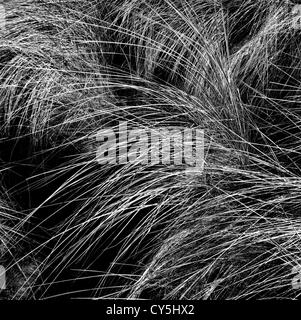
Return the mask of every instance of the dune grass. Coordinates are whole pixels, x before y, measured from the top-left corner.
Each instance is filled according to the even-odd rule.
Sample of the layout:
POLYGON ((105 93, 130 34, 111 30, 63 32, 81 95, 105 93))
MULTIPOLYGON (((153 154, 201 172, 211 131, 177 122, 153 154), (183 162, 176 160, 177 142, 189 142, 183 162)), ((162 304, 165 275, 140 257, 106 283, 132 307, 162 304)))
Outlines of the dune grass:
POLYGON ((292 288, 292 269, 301 264, 301 207, 300 132, 301 62, 300 29, 293 27, 291 13, 294 3, 289 1, 254 0, 236 1, 200 0, 115 0, 33 1, 8 2, 6 26, 0 41, 1 169, 1 202, 0 229, 0 263, 9 271, 9 298, 93 297, 101 298, 224 299, 276 298, 297 299, 301 292, 292 288), (128 121, 131 125, 153 129, 168 126, 205 129, 205 166, 202 172, 195 171, 188 175, 180 168, 129 163, 124 165, 99 165, 95 159, 97 144, 95 138, 99 130, 118 126, 119 121, 128 121))

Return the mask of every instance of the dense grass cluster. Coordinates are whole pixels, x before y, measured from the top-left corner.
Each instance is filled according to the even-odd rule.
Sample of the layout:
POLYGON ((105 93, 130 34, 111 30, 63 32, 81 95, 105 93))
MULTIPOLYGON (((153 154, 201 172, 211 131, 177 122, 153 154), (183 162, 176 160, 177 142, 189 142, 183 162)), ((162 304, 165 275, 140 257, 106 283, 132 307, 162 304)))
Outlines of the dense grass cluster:
POLYGON ((63 297, 197 299, 284 298, 297 299, 301 292, 292 287, 293 271, 301 262, 301 77, 301 30, 293 26, 291 12, 293 1, 260 0, 36 0, 12 1, 6 4, 7 21, 0 35, 0 168, 1 172, 0 225, 0 264, 7 268, 8 298, 40 298, 63 297), (153 129, 164 126, 176 126, 205 129, 205 171, 188 174, 181 168, 159 165, 99 165, 95 159, 97 146, 95 136, 99 130, 114 126, 125 120, 134 125, 153 129))

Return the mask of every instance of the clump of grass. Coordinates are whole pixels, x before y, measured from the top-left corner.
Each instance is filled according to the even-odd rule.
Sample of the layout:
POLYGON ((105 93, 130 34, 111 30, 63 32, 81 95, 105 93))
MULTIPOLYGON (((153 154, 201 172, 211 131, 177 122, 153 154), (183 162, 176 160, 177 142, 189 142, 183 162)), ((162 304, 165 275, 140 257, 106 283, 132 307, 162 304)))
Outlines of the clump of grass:
MULTIPOLYGON (((19 222, 0 234, 0 239, 10 242, 23 226, 19 252, 10 255, 7 264, 14 268, 19 265, 26 275, 28 291, 18 281, 12 297, 46 298, 64 296, 184 299, 297 298, 301 292, 292 288, 292 268, 300 264, 300 170, 299 166, 300 120, 300 30, 293 28, 289 12, 293 4, 276 1, 168 1, 137 0, 87 1, 17 1, 17 6, 7 9, 7 23, 0 47, 1 161, 3 191, 9 195, 17 209, 12 216, 19 222), (99 165, 95 159, 97 146, 95 137, 100 129, 118 127, 118 121, 128 121, 131 125, 154 129, 164 126, 196 127, 205 130, 205 168, 188 175, 180 168, 137 163, 121 165, 99 165)), ((1 245, 3 256, 9 252, 6 246, 1 245)))

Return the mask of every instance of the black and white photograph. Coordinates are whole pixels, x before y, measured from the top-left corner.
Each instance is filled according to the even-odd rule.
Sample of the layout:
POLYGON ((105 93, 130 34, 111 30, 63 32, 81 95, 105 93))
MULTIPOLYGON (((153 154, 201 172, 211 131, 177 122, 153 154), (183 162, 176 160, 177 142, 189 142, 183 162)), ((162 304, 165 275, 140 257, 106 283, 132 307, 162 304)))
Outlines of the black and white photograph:
POLYGON ((132 319, 146 319, 148 315, 161 319, 166 316, 196 315, 195 301, 299 300, 301 296, 301 1, 278 0, 0 0, 0 304, 12 301, 92 301, 105 306, 102 317, 117 320, 119 315, 132 319))

